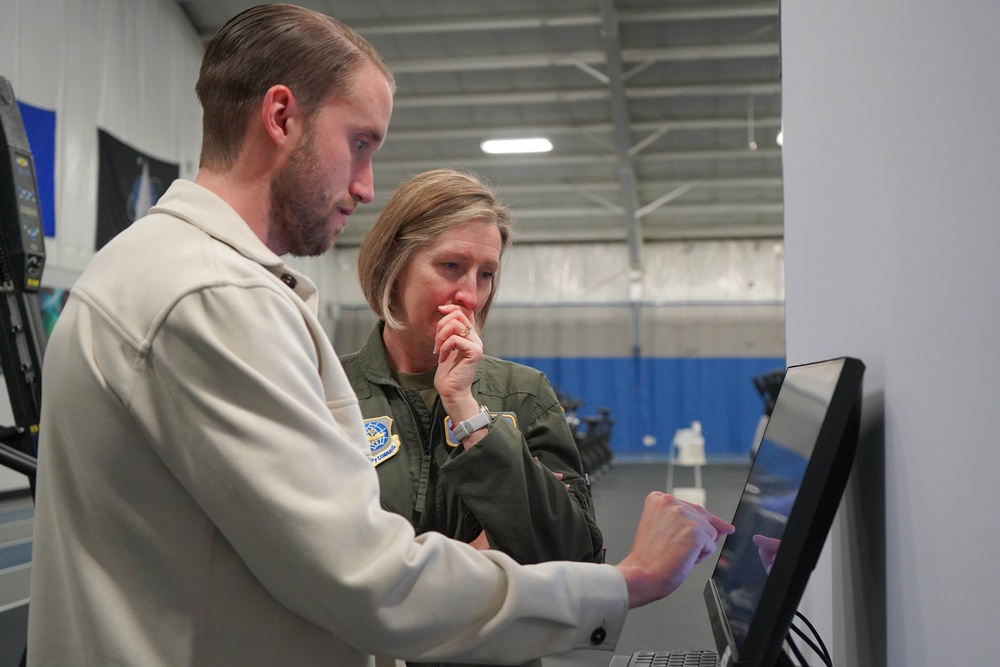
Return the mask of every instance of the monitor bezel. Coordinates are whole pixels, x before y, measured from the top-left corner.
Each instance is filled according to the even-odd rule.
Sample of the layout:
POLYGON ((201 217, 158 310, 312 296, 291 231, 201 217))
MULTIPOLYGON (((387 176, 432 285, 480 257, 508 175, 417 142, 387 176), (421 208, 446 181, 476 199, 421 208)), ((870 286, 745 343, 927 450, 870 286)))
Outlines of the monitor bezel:
MULTIPOLYGON (((856 358, 842 357, 823 361, 789 366, 786 374, 824 364, 843 363, 813 450, 803 476, 801 487, 788 517, 780 549, 765 583, 756 609, 751 619, 743 647, 737 647, 726 617, 714 573, 705 586, 704 593, 710 621, 720 658, 719 667, 769 667, 789 663, 782 647, 809 578, 820 556, 849 477, 859 439, 864 364, 856 358)), ((782 398, 779 390, 775 411, 782 398)), ((762 438, 768 436, 765 428, 762 438)))

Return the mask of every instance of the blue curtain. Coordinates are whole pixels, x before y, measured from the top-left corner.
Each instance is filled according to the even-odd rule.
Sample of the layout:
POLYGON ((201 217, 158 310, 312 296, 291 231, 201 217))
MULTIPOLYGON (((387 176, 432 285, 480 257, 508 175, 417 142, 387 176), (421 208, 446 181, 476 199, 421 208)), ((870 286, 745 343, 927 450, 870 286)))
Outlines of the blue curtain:
POLYGON ((753 383, 753 377, 785 367, 784 357, 744 358, 553 358, 524 357, 511 360, 542 370, 558 390, 584 403, 577 413, 581 417, 597 414, 599 408, 609 408, 614 421, 611 444, 616 456, 666 458, 676 429, 686 427, 696 420, 702 423, 707 457, 716 460, 745 460, 751 452, 755 432, 765 406, 753 383), (648 436, 655 438, 656 445, 647 446, 648 436))

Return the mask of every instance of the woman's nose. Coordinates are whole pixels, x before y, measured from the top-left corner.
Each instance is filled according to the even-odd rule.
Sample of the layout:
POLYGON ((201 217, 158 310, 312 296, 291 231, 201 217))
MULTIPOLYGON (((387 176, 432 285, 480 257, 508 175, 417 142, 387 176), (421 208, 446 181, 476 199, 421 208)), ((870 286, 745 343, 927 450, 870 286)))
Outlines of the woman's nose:
POLYGON ((454 299, 456 304, 461 306, 474 314, 477 310, 478 300, 475 278, 475 273, 464 276, 457 287, 454 299))

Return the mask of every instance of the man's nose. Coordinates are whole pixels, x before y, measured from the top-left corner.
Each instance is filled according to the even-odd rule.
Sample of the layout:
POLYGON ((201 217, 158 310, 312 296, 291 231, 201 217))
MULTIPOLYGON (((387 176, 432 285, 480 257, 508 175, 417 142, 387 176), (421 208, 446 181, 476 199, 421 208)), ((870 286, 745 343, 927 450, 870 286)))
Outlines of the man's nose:
POLYGON ((368 204, 372 202, 374 197, 373 171, 370 162, 359 168, 351 185, 350 189, 350 193, 354 200, 359 203, 368 204))

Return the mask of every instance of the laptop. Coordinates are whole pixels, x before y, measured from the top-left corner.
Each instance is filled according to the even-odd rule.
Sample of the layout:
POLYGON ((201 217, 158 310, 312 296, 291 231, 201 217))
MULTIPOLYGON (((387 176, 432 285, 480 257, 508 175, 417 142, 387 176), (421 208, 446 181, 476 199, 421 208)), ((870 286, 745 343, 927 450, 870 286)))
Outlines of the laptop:
POLYGON ((810 574, 818 560, 845 487, 858 443, 864 364, 855 358, 841 358, 788 367, 732 520, 737 530, 725 539, 704 596, 716 646, 695 651, 648 650, 614 657, 609 667, 768 667, 795 664, 785 648, 785 641, 810 574))

